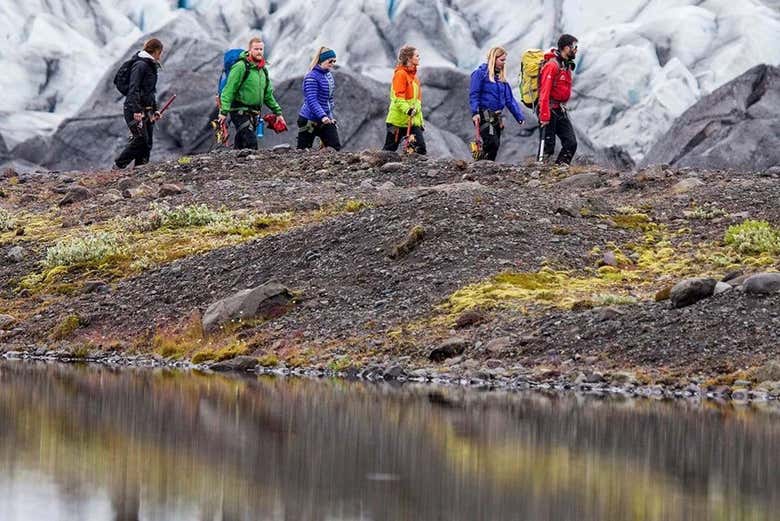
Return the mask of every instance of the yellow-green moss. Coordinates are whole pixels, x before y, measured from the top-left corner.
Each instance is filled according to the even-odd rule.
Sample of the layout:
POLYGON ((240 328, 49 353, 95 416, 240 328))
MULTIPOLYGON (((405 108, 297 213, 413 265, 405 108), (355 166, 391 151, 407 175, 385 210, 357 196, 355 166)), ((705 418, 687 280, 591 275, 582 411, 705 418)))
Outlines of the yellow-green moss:
POLYGON ((259 358, 259 364, 264 367, 274 367, 279 365, 279 359, 274 353, 269 353, 264 355, 259 358))
POLYGON ((346 355, 332 359, 328 364, 328 369, 334 372, 341 372, 354 365, 354 363, 350 356, 346 355))
POLYGON ((633 214, 620 214, 611 216, 610 218, 615 227, 625 229, 639 229, 643 230, 649 227, 651 223, 648 215, 640 213, 633 214))
POLYGON ((343 209, 345 212, 352 213, 358 212, 364 209, 369 207, 369 204, 361 200, 351 199, 346 201, 343 205, 343 209))
POLYGON ((50 338, 55 341, 67 339, 83 324, 79 315, 74 314, 66 316, 50 333, 50 338))
POLYGON ((189 156, 181 156, 176 162, 180 165, 188 165, 192 162, 192 158, 189 156))

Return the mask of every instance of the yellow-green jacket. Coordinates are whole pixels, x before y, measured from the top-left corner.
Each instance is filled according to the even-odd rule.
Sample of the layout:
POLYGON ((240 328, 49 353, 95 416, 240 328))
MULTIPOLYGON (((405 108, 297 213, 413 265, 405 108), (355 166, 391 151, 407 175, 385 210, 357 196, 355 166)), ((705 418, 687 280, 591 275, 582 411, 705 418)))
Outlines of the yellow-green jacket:
POLYGON ((390 91, 390 105, 386 121, 389 124, 402 128, 406 128, 409 120, 408 112, 412 107, 417 110, 412 122, 413 126, 424 127, 424 122, 422 111, 422 101, 420 83, 416 73, 417 69, 413 66, 406 66, 398 65, 395 70, 390 91))

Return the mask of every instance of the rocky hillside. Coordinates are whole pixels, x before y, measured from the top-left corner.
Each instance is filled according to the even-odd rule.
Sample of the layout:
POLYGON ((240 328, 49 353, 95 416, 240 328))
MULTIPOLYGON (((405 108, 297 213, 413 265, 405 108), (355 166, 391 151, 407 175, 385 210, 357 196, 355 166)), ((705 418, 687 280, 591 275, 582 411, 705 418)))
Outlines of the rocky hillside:
POLYGON ((766 169, 780 164, 780 115, 777 110, 780 105, 780 68, 760 64, 705 97, 684 113, 655 145, 645 159, 644 164, 665 163, 681 167, 747 169, 766 169))
POLYGON ((257 153, 222 151, 151 164, 132 172, 26 175, 7 170, 0 182, 0 325, 3 350, 84 355, 103 351, 191 359, 196 362, 250 355, 255 364, 318 367, 355 371, 380 364, 393 370, 505 375, 533 373, 540 377, 600 382, 607 376, 645 382, 685 377, 700 383, 780 381, 773 361, 778 360, 778 274, 763 274, 780 266, 779 170, 770 168, 759 175, 656 167, 633 173, 596 168, 556 169, 432 159, 371 151, 357 153, 305 152, 281 149, 257 153))

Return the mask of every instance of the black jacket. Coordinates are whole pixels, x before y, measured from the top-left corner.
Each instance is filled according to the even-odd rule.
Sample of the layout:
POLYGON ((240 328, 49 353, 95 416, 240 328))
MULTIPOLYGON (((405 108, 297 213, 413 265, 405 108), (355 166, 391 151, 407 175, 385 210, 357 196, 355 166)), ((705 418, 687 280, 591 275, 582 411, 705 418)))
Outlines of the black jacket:
POLYGON ((142 112, 148 107, 152 107, 152 110, 157 110, 156 91, 156 87, 158 75, 158 65, 153 59, 139 56, 134 62, 131 70, 128 95, 125 100, 124 109, 133 113, 142 112))

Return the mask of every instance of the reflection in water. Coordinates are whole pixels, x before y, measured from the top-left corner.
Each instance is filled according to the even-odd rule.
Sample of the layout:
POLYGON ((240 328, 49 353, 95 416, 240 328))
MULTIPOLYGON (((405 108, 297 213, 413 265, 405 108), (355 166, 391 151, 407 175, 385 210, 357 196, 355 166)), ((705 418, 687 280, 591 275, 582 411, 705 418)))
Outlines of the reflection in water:
POLYGON ((480 392, 417 386, 367 385, 334 381, 229 377, 156 371, 113 371, 101 368, 2 362, 0 366, 0 520, 340 520, 589 520, 776 519, 780 508, 780 419, 776 412, 698 404, 480 392))

